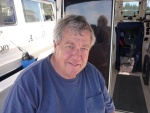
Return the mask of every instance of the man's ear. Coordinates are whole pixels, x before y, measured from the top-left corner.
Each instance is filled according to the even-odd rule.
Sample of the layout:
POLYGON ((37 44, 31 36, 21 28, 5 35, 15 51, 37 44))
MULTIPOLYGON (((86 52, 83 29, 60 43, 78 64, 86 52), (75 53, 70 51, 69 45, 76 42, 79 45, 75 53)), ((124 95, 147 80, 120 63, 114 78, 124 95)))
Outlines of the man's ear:
POLYGON ((54 47, 55 49, 57 45, 55 40, 53 40, 54 47))

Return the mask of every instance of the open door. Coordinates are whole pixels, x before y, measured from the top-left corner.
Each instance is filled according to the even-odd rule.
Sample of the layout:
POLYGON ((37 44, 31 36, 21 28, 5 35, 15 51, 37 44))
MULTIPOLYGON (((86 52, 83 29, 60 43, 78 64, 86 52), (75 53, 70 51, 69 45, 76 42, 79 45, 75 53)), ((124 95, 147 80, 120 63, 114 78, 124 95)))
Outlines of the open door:
POLYGON ((143 22, 119 22, 116 28, 116 69, 119 71, 126 71, 122 68, 126 68, 130 67, 131 68, 131 72, 141 72, 142 70, 142 47, 144 35, 144 27, 143 22))

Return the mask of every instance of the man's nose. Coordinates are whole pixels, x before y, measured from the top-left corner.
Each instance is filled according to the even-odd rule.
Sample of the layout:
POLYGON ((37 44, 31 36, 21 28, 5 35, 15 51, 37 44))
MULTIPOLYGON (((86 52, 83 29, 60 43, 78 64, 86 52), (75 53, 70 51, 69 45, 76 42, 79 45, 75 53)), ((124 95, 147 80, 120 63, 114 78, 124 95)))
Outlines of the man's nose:
POLYGON ((81 58, 81 50, 79 49, 75 49, 73 53, 73 58, 76 60, 80 60, 81 58))

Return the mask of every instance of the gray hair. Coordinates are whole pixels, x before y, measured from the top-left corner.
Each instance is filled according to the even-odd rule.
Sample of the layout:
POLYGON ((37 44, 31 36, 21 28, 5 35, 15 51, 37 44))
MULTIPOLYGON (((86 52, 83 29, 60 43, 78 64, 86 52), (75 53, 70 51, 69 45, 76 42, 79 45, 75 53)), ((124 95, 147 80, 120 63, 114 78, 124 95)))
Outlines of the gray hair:
POLYGON ((83 30, 87 30, 90 31, 91 37, 91 48, 94 44, 96 39, 93 31, 91 27, 86 20, 85 17, 77 15, 69 15, 65 16, 62 20, 61 18, 56 24, 53 32, 53 37, 57 45, 60 41, 61 41, 63 33, 65 29, 71 29, 71 31, 73 31, 74 33, 78 33, 80 34, 83 30))

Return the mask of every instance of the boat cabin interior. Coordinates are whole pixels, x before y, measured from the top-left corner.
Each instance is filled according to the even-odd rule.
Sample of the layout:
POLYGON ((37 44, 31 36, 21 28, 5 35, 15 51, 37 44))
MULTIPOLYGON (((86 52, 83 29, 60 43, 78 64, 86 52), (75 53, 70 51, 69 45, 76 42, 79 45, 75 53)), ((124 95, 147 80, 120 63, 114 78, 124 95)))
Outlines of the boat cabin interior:
POLYGON ((114 102, 116 107, 116 111, 120 113, 124 112, 139 113, 150 113, 150 82, 149 84, 150 78, 150 49, 150 28, 149 30, 150 24, 150 14, 149 7, 150 9, 150 4, 149 0, 116 0, 114 7, 114 11, 113 32, 112 47, 114 46, 114 48, 112 48, 111 67, 110 86, 110 92, 113 96, 114 102))

